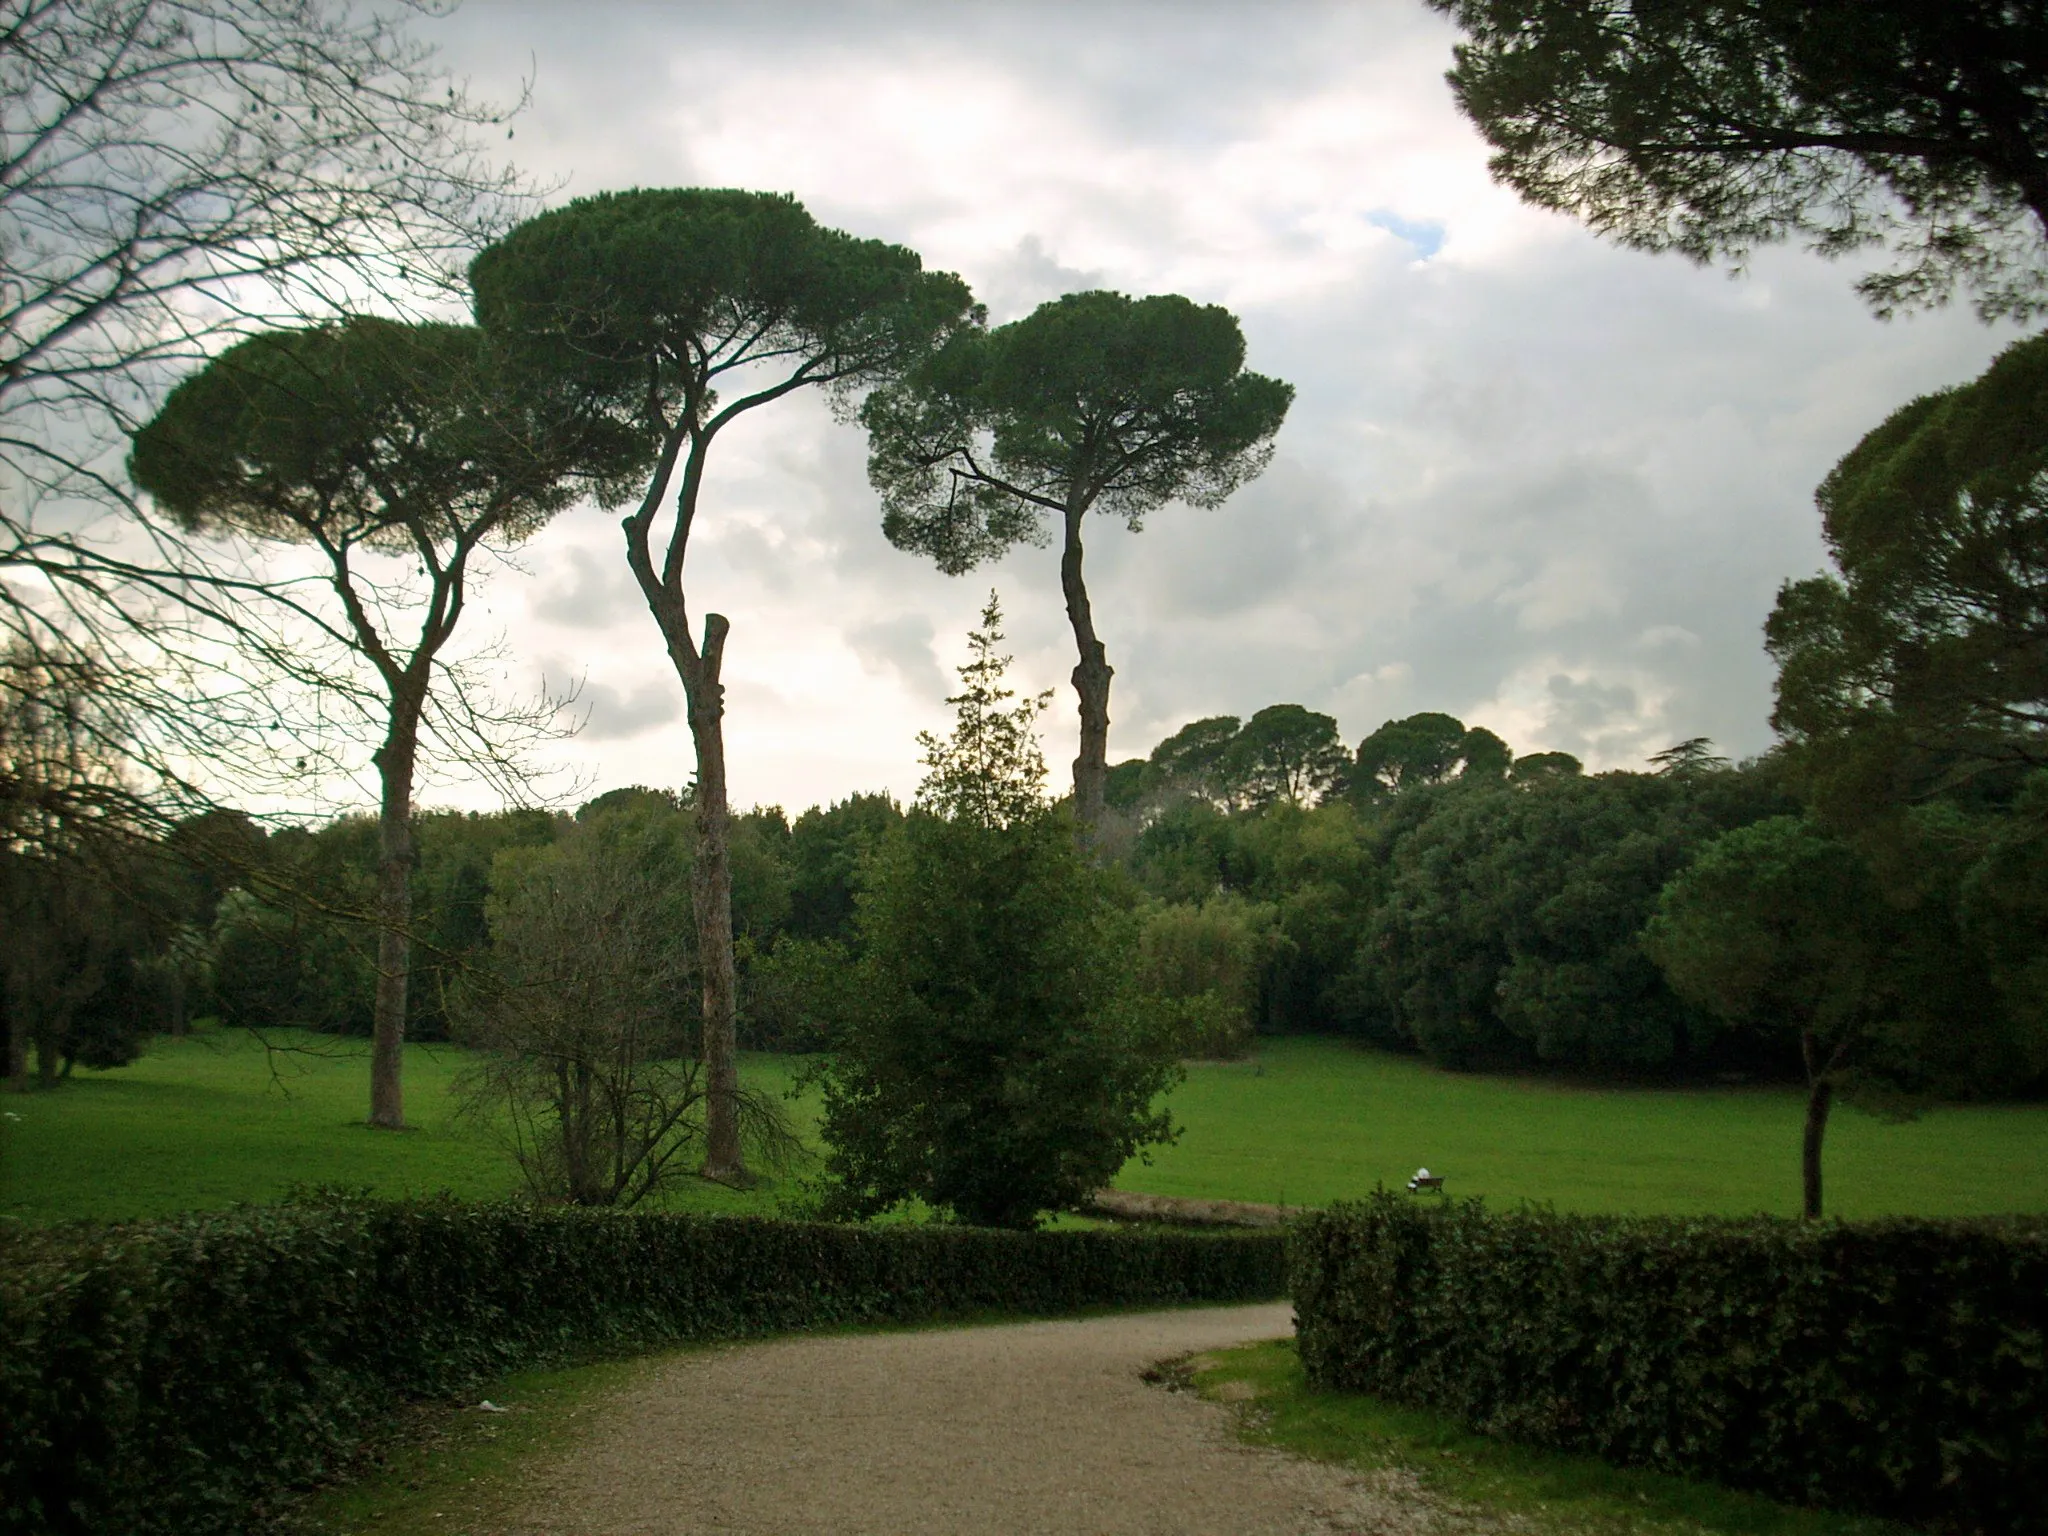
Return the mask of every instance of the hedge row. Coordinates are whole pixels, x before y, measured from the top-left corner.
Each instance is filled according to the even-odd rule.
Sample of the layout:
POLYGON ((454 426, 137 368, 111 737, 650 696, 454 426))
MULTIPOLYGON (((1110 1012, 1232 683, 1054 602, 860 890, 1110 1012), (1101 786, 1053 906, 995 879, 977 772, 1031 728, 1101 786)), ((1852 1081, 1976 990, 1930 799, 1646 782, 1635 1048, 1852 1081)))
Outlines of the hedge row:
POLYGON ((1290 1271, 1302 1355, 1311 1381, 1449 1413, 1477 1430, 1674 1472, 1699 1474, 1803 1504, 1863 1510, 1981 1531, 2048 1531, 2048 1223, 2037 1219, 1803 1224, 1770 1219, 1590 1218, 1538 1213, 1490 1216, 1472 1201, 1428 1209, 1386 1192, 1306 1219, 1295 1228, 1290 1271))
POLYGON ((519 1207, 361 1202, 254 1209, 123 1227, 16 1233, 0 1242, 0 1530, 179 1532, 248 1530, 280 1492, 315 1480, 349 1458, 373 1420, 400 1399, 459 1393, 506 1369, 598 1351, 847 1323, 918 1320, 989 1310, 1047 1315, 1091 1305, 1268 1299, 1285 1291, 1282 1236, 1091 1232, 1021 1234, 934 1226, 861 1228, 760 1220, 616 1215, 519 1207))

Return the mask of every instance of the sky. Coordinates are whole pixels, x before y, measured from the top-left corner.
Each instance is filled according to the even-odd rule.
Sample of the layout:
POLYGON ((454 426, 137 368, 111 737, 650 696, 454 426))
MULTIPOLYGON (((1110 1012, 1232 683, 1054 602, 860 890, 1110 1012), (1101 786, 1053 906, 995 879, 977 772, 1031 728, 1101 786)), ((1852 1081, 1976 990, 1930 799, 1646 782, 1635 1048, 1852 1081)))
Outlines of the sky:
MULTIPOLYGON (((1268 472, 1214 511, 1168 505, 1135 533, 1101 515, 1087 532, 1088 588, 1115 675, 1110 760, 1142 755, 1188 720, 1290 701, 1331 714, 1352 745, 1386 720, 1433 709, 1494 729, 1518 752, 1567 750, 1594 768, 1633 768, 1676 740, 1705 735, 1736 759, 1768 748, 1772 675, 1760 632, 1778 586, 1825 563, 1812 488, 1861 436, 1909 398, 1973 378, 2018 332, 1980 324, 1964 306, 1881 323, 1851 291, 1861 266, 1770 249, 1739 275, 1618 248, 1490 181, 1486 147, 1443 84, 1455 29, 1417 0, 1348 3, 726 4, 473 0, 417 30, 480 95, 532 94, 503 149, 559 202, 611 189, 703 185, 793 193, 823 224, 905 245, 965 278, 999 324, 1069 291, 1177 292, 1239 316, 1252 369, 1290 381, 1298 393, 1268 472)), ((727 614, 727 748, 734 801, 798 809, 869 789, 915 792, 920 729, 942 732, 967 633, 991 590, 1000 594, 1019 690, 1058 689, 1044 726, 1056 789, 1074 752, 1073 645, 1059 597, 1056 549, 1027 547, 957 579, 885 542, 860 430, 798 396, 746 417, 716 445, 687 574, 693 609, 727 614)), ((587 508, 567 512, 491 577, 475 617, 505 638, 507 687, 580 685, 580 732, 544 753, 580 788, 684 784, 693 768, 680 688, 626 569, 616 517, 587 508)), ((426 800, 468 804, 478 793, 445 779, 426 800)))

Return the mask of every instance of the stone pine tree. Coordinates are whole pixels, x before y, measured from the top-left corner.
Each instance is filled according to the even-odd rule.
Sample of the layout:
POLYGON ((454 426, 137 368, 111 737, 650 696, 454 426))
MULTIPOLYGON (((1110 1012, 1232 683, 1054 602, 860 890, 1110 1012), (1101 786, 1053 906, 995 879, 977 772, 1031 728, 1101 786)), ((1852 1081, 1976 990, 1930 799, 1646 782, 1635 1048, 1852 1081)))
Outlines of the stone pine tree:
POLYGON ((653 466, 624 525, 626 558, 684 690, 696 759, 694 806, 698 825, 693 901, 703 985, 703 1051, 709 1088, 705 1174, 716 1179, 744 1178, 736 1059, 730 844, 722 672, 730 620, 708 611, 694 633, 686 588, 686 557, 700 511, 711 448, 724 428, 748 413, 806 388, 824 391, 839 403, 903 373, 949 334, 979 317, 966 287, 955 275, 925 272, 915 252, 821 227, 789 196, 731 190, 669 189, 606 194, 577 201, 528 221, 478 257, 471 269, 479 322, 532 366, 581 381, 645 446, 653 466))
POLYGON ((341 615, 323 622, 326 632, 374 670, 383 729, 373 756, 381 787, 375 928, 378 934, 370 1125, 394 1130, 404 1125, 401 1069, 411 948, 412 791, 438 666, 464 612, 472 563, 480 548, 518 543, 586 490, 616 498, 644 464, 642 445, 579 399, 571 381, 518 375, 475 328, 357 319, 343 324, 262 334, 239 343, 173 390, 158 415, 136 434, 129 466, 138 485, 190 531, 226 531, 313 548, 321 557, 341 615), (416 566, 407 603, 380 557, 410 559, 416 566))
POLYGON ((959 574, 1021 542, 1043 542, 1047 518, 1059 533, 1061 590, 1079 656, 1072 677, 1079 704, 1080 746, 1072 769, 1075 810, 1085 835, 1101 821, 1106 783, 1111 667, 1097 629, 1083 570, 1083 529, 1089 512, 1109 513, 1137 531, 1147 514, 1174 500, 1215 507, 1264 468, 1293 395, 1291 385, 1244 370, 1244 340, 1228 310, 1169 294, 1140 299, 1098 291, 1068 295, 994 331, 965 331, 903 381, 871 396, 861 416, 871 435, 870 478, 883 499, 885 535, 900 548, 927 555, 948 573, 959 574))
POLYGON ((1906 804, 2048 767, 2048 338, 2035 337, 2010 346, 1978 380, 1915 400, 1893 413, 1837 464, 1816 492, 1833 572, 1785 584, 1766 627, 1767 646, 1780 667, 1774 723, 1792 746, 1794 760, 1822 812, 1836 822, 1859 822, 1906 804))

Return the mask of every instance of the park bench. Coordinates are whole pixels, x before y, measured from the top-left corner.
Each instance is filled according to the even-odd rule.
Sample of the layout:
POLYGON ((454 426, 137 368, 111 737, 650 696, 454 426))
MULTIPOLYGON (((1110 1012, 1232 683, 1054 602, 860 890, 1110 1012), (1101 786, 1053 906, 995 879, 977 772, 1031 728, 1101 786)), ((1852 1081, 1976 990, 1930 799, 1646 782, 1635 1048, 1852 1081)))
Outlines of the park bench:
POLYGON ((1444 1181, 1444 1175, 1430 1175, 1426 1169, 1421 1169, 1407 1181, 1407 1187, 1410 1192, 1418 1192, 1426 1189, 1442 1192, 1444 1181))

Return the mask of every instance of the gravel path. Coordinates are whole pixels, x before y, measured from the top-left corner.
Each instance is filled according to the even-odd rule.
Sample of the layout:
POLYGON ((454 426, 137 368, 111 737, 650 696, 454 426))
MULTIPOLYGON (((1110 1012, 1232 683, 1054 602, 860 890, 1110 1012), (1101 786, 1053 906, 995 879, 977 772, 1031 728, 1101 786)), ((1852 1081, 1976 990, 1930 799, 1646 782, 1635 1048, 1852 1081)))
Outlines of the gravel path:
POLYGON ((526 1536, 661 1536, 703 1532, 767 1533, 1227 1533, 1231 1536, 1367 1532, 1391 1536, 1464 1527, 1408 1490, 1239 1444, 1225 1408, 1143 1384, 1139 1373, 1162 1358, 1292 1333, 1291 1308, 1278 1304, 942 1330, 788 1339, 676 1356, 604 1406, 575 1444, 527 1474, 518 1511, 502 1528, 526 1536))

